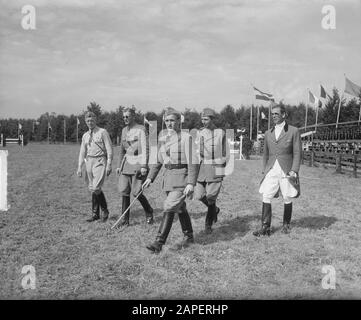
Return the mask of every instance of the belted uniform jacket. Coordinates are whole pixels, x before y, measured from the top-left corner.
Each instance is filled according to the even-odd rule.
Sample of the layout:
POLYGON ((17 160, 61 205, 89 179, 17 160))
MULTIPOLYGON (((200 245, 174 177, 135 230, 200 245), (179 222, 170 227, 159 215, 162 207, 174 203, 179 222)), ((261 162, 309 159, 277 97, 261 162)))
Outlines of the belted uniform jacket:
POLYGON ((170 134, 165 134, 160 136, 159 141, 157 157, 157 164, 150 164, 150 171, 148 177, 153 182, 164 164, 162 187, 163 191, 172 191, 186 188, 187 184, 195 185, 196 183, 199 170, 199 159, 198 159, 193 138, 188 132, 176 132, 174 131, 170 134))
POLYGON ((199 148, 200 162, 200 168, 198 177, 197 181, 202 182, 219 182, 223 180, 224 174, 224 168, 226 164, 227 145, 226 136, 224 130, 218 129, 214 125, 209 128, 204 128, 200 129, 197 141, 197 144, 199 148))
POLYGON ((121 137, 119 159, 118 168, 121 168, 121 172, 124 174, 133 175, 141 168, 148 168, 149 150, 149 146, 146 132, 144 125, 136 124, 129 128, 128 125, 122 129, 122 133, 121 137))

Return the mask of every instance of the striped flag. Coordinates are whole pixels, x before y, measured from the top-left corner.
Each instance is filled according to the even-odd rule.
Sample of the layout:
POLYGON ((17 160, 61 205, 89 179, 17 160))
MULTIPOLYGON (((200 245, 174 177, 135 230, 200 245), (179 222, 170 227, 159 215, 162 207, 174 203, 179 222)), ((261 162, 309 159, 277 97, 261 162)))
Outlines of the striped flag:
POLYGON ((267 120, 267 118, 265 114, 264 115, 263 111, 261 111, 261 119, 263 120, 267 120))
POLYGON ((320 103, 320 101, 310 90, 309 92, 309 102, 315 106, 322 107, 322 103, 320 103))
POLYGON ((259 100, 272 101, 274 102, 275 101, 273 95, 273 94, 266 93, 260 90, 255 87, 253 87, 255 94, 255 98, 259 100))
POLYGON ((354 96, 358 98, 361 92, 361 87, 351 81, 345 77, 345 88, 344 92, 354 96))

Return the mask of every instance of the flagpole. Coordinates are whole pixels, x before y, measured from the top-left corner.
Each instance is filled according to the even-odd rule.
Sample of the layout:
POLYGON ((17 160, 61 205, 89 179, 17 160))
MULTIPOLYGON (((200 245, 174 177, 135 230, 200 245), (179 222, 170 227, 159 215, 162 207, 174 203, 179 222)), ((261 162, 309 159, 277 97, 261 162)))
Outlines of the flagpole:
POLYGON ((48 120, 48 144, 50 144, 50 123, 48 120))
POLYGON ((256 140, 258 143, 258 138, 259 124, 259 107, 257 104, 257 123, 256 121, 257 129, 256 136, 256 140))
POLYGON ((253 105, 251 105, 250 114, 250 139, 252 142, 252 128, 253 130, 252 125, 252 113, 253 105))
POLYGON ((308 108, 308 103, 306 104, 305 119, 305 127, 304 128, 306 133, 307 122, 307 118, 308 108))
POLYGON ((339 101, 338 111, 337 115, 336 128, 336 133, 337 131, 338 126, 340 111, 341 104, 343 97, 344 93, 343 92, 339 101))
POLYGON ((270 124, 271 114, 271 110, 272 102, 271 100, 269 105, 268 120, 268 131, 270 128, 270 124))
POLYGON ((76 141, 78 145, 78 125, 79 121, 77 117, 77 119, 76 133, 76 141))
POLYGON ((318 118, 318 111, 319 107, 318 106, 318 101, 317 104, 316 109, 317 107, 316 111, 316 115, 315 128, 315 132, 317 132, 317 128, 318 118))
POLYGON ((64 144, 66 144, 66 121, 64 117, 64 144))

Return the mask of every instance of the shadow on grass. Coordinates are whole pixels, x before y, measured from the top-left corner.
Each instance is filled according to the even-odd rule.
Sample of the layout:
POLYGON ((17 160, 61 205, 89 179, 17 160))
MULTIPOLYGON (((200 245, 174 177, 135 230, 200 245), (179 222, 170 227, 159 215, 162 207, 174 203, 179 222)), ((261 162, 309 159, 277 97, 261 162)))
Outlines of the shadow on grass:
POLYGON ((221 241, 230 241, 236 238, 244 237, 250 230, 249 223, 254 220, 259 220, 259 217, 256 215, 247 215, 242 217, 237 217, 233 219, 224 222, 220 225, 217 223, 213 225, 213 232, 209 235, 202 231, 195 235, 196 242, 204 245, 213 243, 221 241))
POLYGON ((329 227, 337 221, 338 220, 334 217, 330 217, 323 215, 321 216, 315 216, 305 217, 294 221, 293 225, 296 227, 306 228, 315 230, 320 229, 325 229, 329 227))

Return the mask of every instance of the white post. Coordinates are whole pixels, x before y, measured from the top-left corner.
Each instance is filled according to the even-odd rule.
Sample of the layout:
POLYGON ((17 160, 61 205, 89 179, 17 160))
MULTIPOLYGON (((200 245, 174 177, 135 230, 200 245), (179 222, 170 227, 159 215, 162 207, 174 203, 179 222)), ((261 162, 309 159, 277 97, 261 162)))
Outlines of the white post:
POLYGON ((245 160, 244 156, 243 155, 243 136, 241 133, 240 140, 240 155, 239 160, 245 160))
POLYGON ((6 211, 8 210, 7 197, 7 162, 8 150, 0 150, 0 210, 2 211, 6 211))

